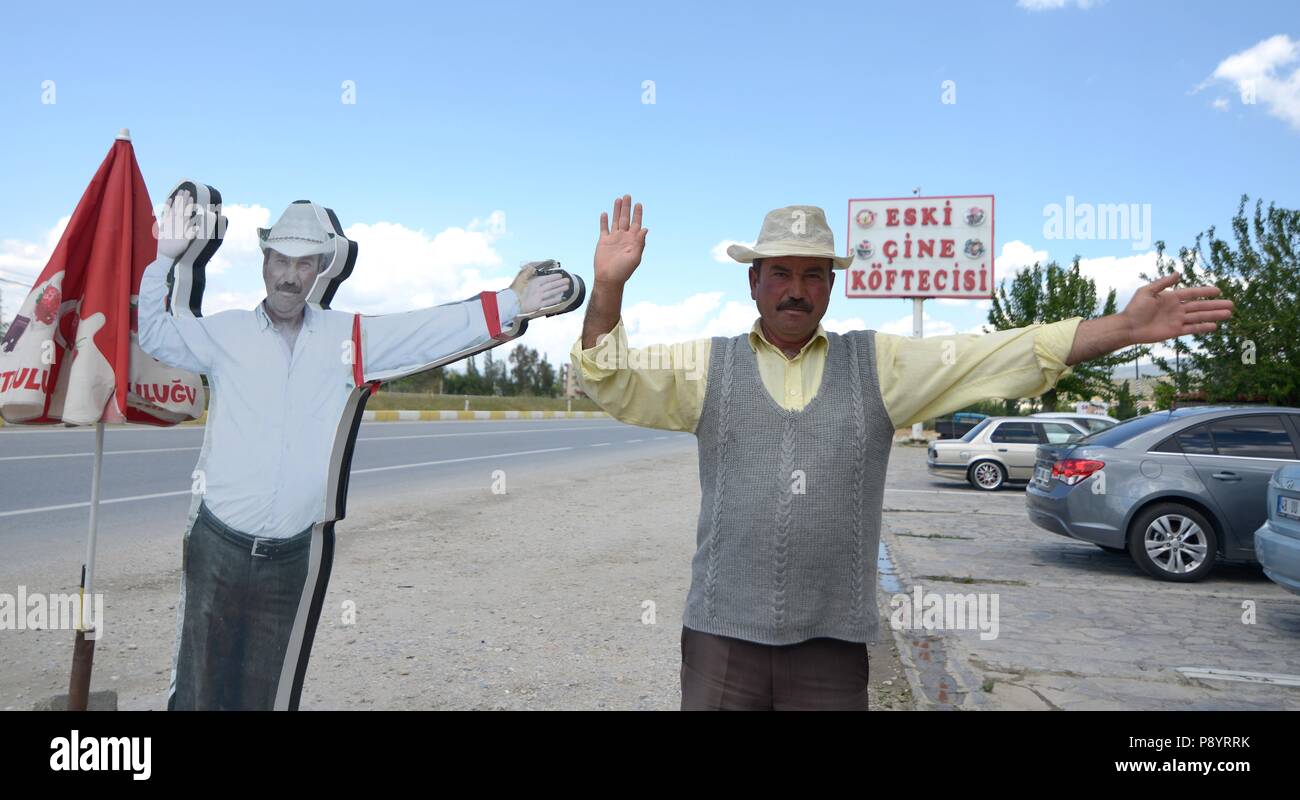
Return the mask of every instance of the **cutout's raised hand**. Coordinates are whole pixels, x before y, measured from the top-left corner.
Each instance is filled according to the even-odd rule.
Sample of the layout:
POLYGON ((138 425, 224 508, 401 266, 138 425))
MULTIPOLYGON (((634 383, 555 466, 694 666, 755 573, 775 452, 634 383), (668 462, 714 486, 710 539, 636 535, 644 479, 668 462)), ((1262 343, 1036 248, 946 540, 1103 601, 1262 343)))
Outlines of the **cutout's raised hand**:
POLYGON ((155 233, 158 243, 158 254, 175 260, 180 257, 198 235, 202 217, 189 191, 183 189, 175 194, 164 207, 161 219, 155 225, 155 233))
POLYGON ((566 273, 538 271, 538 267, 545 267, 555 262, 530 262, 523 267, 511 286, 519 298, 521 314, 527 315, 559 303, 571 286, 571 279, 566 273))

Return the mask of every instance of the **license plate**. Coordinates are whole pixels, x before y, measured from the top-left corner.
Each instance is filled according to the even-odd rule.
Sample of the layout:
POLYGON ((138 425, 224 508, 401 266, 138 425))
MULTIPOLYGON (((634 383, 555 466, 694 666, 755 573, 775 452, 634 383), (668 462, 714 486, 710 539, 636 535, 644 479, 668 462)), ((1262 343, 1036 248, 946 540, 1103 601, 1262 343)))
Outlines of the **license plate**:
POLYGON ((1278 515, 1300 520, 1300 499, 1278 496, 1278 515))
POLYGON ((1051 469, 1042 465, 1036 465, 1034 478, 1036 482, 1042 485, 1047 485, 1050 483, 1051 475, 1051 469))

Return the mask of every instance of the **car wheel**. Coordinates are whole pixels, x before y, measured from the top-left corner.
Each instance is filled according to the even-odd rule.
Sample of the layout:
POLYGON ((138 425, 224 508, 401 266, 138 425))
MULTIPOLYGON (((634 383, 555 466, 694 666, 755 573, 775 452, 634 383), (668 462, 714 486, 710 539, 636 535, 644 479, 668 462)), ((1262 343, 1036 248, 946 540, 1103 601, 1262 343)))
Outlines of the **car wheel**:
POLYGON ((1175 503, 1162 503, 1147 509, 1135 518, 1129 530, 1129 553, 1140 567, 1149 574, 1163 580, 1182 582, 1198 581, 1206 577, 1213 568, 1217 558, 1217 537, 1213 527, 1203 515, 1190 507, 1175 503))
POLYGON ((984 460, 975 462, 968 469, 968 482, 976 489, 987 491, 995 491, 1001 488, 1006 480, 1006 471, 998 462, 984 460))

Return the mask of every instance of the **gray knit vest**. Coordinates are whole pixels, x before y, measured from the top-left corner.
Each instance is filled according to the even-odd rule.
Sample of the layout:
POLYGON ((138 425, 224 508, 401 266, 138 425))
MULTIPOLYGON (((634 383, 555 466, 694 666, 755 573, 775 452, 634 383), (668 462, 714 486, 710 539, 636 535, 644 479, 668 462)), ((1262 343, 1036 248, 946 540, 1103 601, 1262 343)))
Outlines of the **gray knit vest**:
POLYGON ((881 398, 874 354, 874 331, 857 331, 840 336, 830 332, 822 383, 814 399, 801 411, 786 411, 766 392, 748 336, 713 338, 704 403, 697 431, 702 499, 684 625, 695 630, 771 645, 791 644, 822 636, 865 643, 877 639, 880 615, 875 600, 878 548, 886 471, 894 430, 881 398))

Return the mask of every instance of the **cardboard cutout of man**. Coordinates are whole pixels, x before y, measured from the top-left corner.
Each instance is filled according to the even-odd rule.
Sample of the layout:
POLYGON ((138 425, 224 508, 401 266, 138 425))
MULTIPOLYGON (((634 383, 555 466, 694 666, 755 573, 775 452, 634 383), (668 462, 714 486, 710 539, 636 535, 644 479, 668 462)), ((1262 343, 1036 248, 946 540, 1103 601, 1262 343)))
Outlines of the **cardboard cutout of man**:
POLYGON ((329 309, 329 301, 355 264, 357 245, 345 238, 334 212, 307 201, 293 202, 270 229, 259 229, 267 297, 252 311, 232 310, 200 317, 204 264, 220 243, 223 224, 217 204, 193 201, 211 187, 183 182, 171 196, 159 228, 159 259, 143 273, 139 298, 139 346, 164 363, 207 375, 211 394, 203 446, 194 474, 195 498, 184 542, 183 571, 169 709, 296 709, 332 563, 334 522, 343 518, 350 459, 366 398, 377 383, 455 361, 519 336, 530 318, 564 313, 582 303, 582 284, 552 262, 535 262, 522 269, 509 288, 463 301, 399 314, 364 316, 329 309))
POLYGON ((1177 273, 1140 288, 1122 313, 1091 320, 1073 319, 986 334, 911 339, 864 330, 835 334, 821 327, 837 270, 847 268, 853 257, 838 255, 822 208, 792 205, 767 213, 754 246, 730 245, 728 255, 748 268, 748 284, 760 316, 747 334, 701 340, 651 353, 630 351, 620 316, 624 287, 641 261, 646 237, 641 209, 627 195, 615 201, 612 217, 601 215, 594 284, 581 338, 572 347, 573 368, 586 392, 613 417, 635 424, 696 434, 702 494, 692 578, 683 619, 681 682, 683 709, 867 709, 867 643, 879 635, 876 564, 886 472, 895 430, 989 398, 1036 397, 1069 372, 1070 366, 1131 345, 1209 331, 1231 315, 1232 305, 1212 285, 1174 289, 1177 273))

